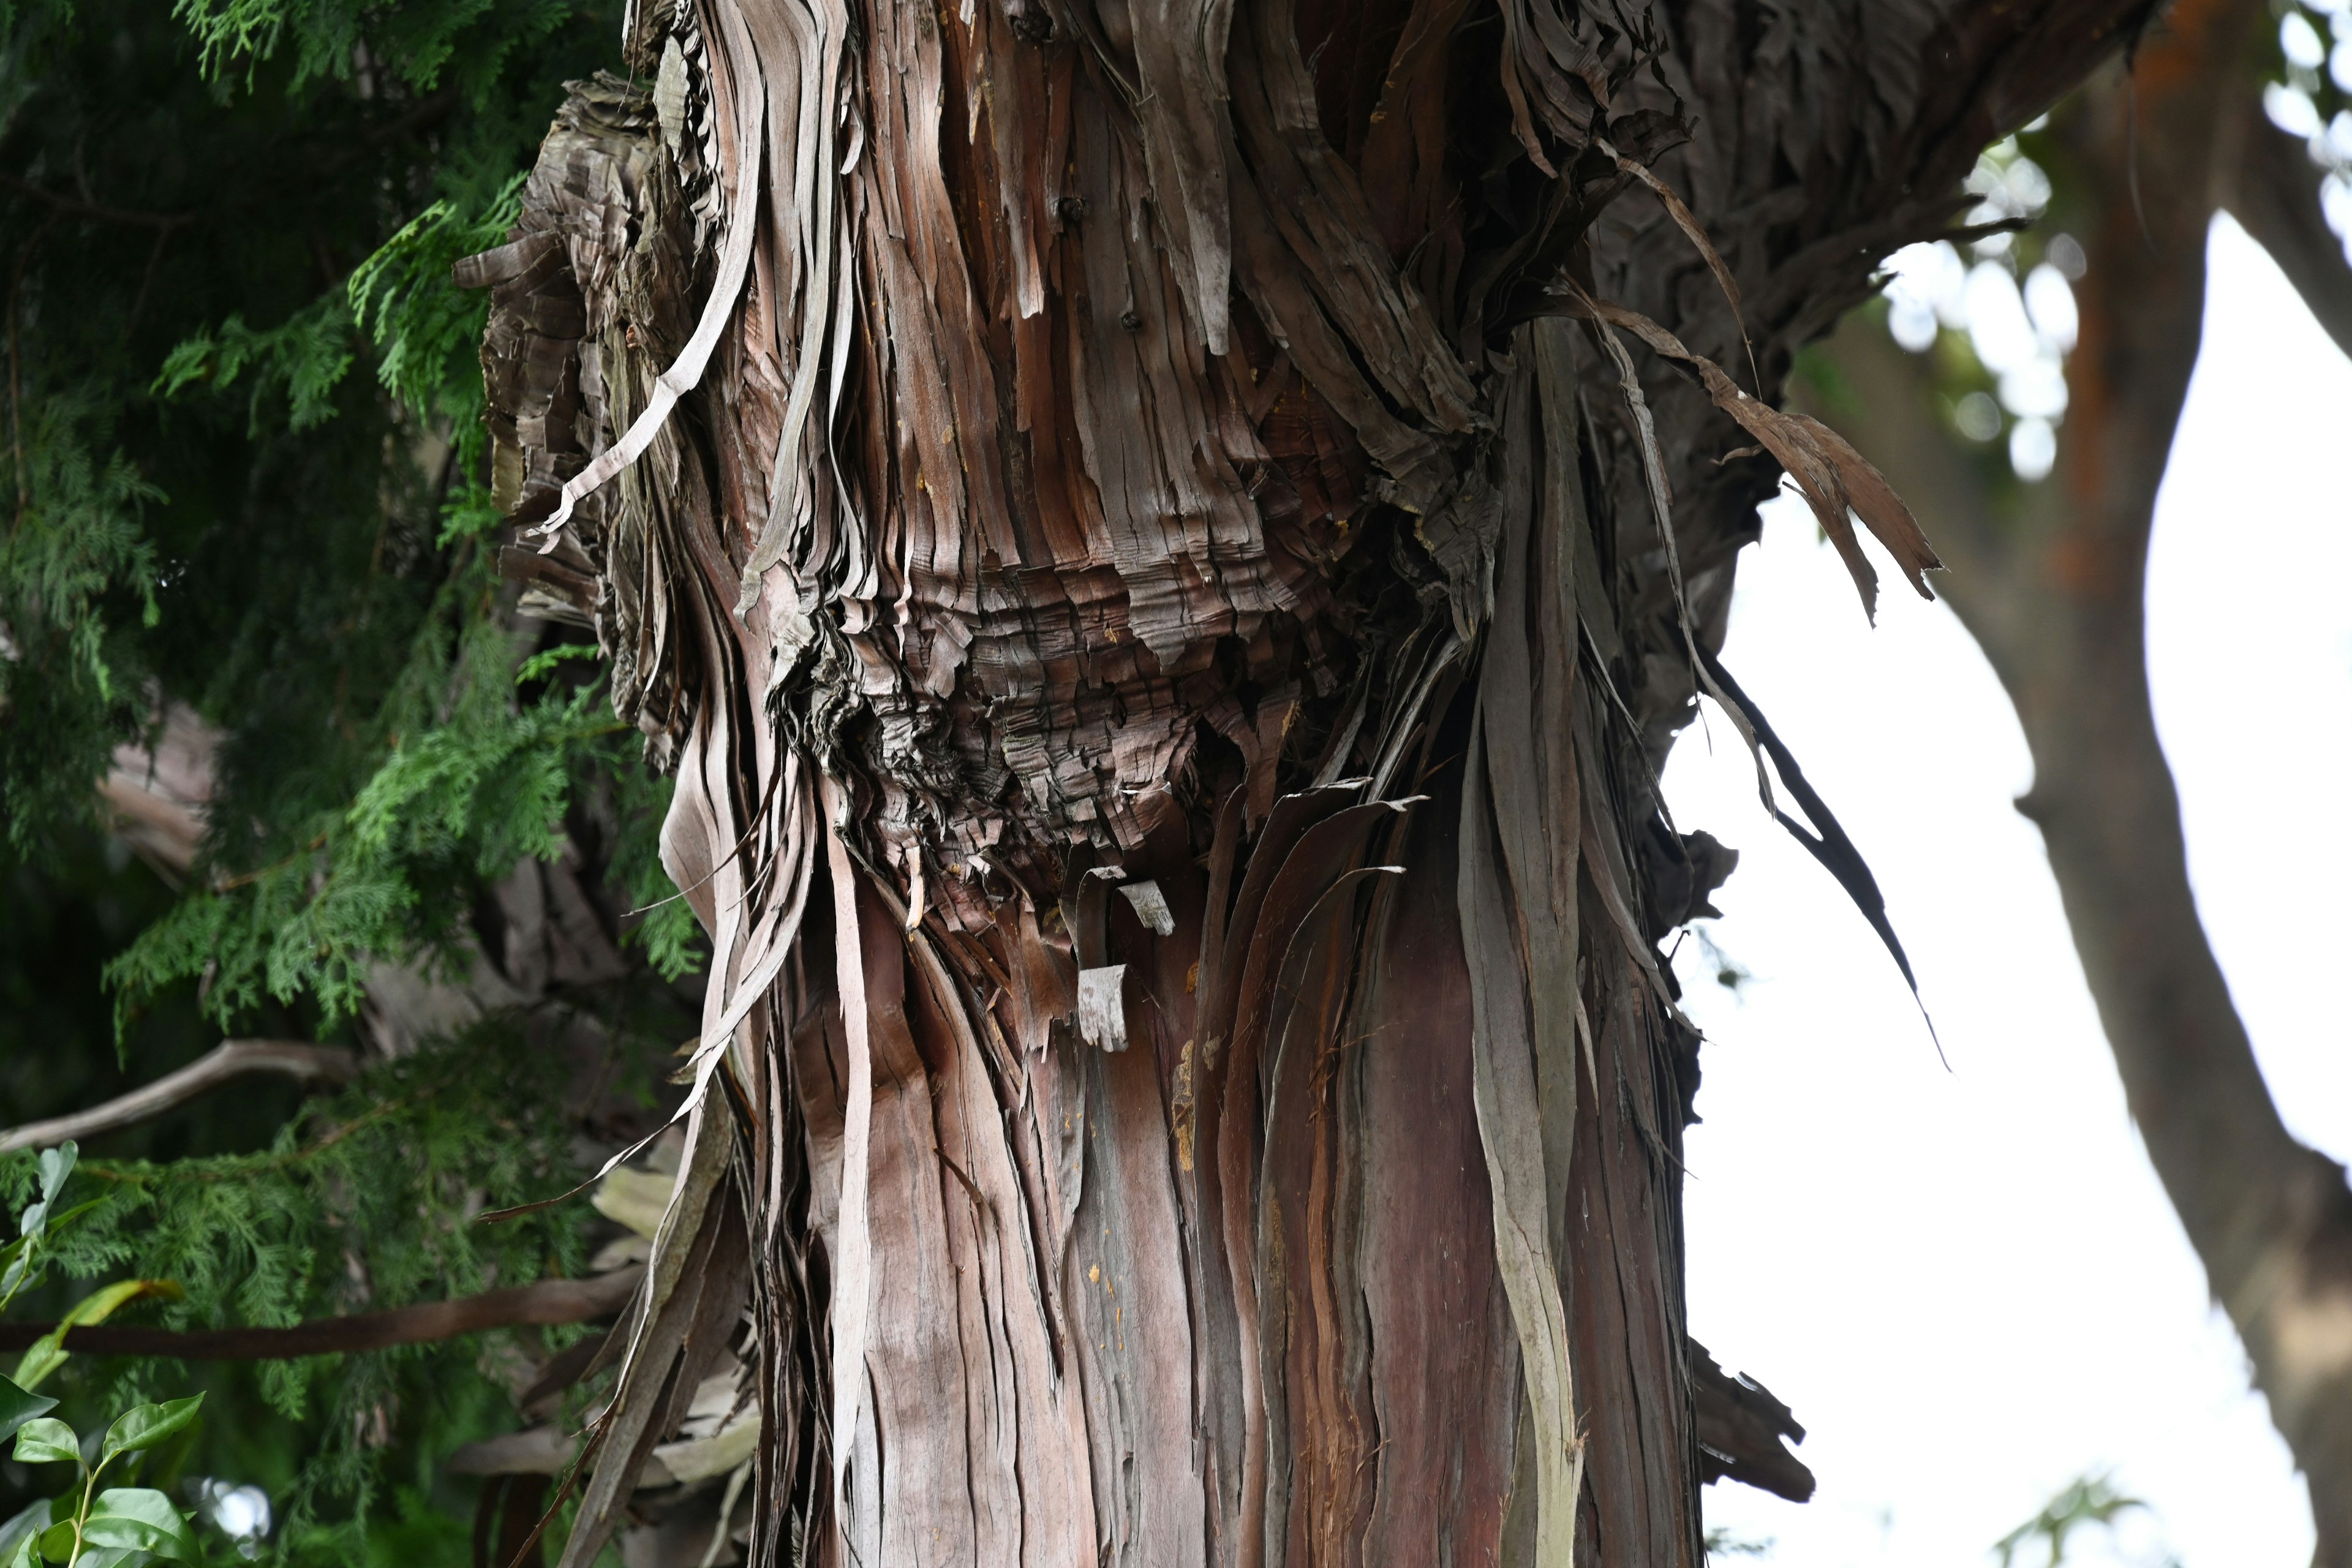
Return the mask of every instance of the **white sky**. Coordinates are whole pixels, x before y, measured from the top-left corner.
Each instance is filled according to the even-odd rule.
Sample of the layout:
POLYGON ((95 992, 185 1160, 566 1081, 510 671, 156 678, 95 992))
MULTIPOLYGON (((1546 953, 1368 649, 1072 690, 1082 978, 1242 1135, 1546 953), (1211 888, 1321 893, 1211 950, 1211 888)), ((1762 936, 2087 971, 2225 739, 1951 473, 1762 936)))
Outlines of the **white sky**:
MULTIPOLYGON (((1679 745, 1664 781, 1680 826, 1707 828, 1743 851, 1714 934, 1756 978, 1735 999, 1686 943, 1680 960, 1692 1014, 1709 1036, 1687 1190, 1691 1328, 1728 1369, 1748 1369, 1796 1409, 1821 1491, 1802 1507, 1727 1482, 1707 1489, 1708 1522, 1772 1542, 1775 1568, 1983 1568, 1993 1543, 2081 1473, 2103 1471, 2153 1507, 2117 1536, 2077 1535, 2072 1563, 2162 1568, 2306 1568, 2313 1539, 2304 1490, 2131 1127, 2036 832, 2011 805, 2032 778, 2023 740, 1997 681, 1955 618, 1890 584, 1875 632, 1807 512, 1784 500, 1768 507, 1763 543, 1745 562, 1726 656, 1872 862, 1953 1067, 1947 1075, 1893 966, 1843 893, 1760 810, 1747 755, 1719 714, 1679 745)), ((2149 584, 2150 655, 2158 720, 2179 781, 2200 909, 2289 1126, 2340 1160, 2352 1155, 2352 1028, 2331 917, 2352 881, 2352 374, 2266 256, 2225 217, 2215 226, 2203 351, 2159 502, 2149 584)))

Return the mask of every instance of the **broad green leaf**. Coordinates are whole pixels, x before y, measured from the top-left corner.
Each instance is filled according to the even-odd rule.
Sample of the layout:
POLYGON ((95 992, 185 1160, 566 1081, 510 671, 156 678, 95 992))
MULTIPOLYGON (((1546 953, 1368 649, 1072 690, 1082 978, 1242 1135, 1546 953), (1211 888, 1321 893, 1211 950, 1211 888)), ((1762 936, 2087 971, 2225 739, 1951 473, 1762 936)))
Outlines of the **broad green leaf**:
POLYGON ((0 1378, 0 1440, 5 1440, 29 1421, 54 1408, 58 1403, 55 1399, 32 1394, 6 1378, 0 1378))
POLYGON ((80 1459, 79 1439, 73 1429, 61 1421, 48 1417, 38 1417, 24 1423, 16 1434, 14 1458, 20 1462, 37 1463, 69 1461, 79 1463, 80 1459))
POLYGON ((71 1520, 54 1524, 37 1537, 40 1556, 47 1562, 66 1564, 72 1558, 75 1543, 74 1527, 71 1520))
POLYGON ((87 1201, 61 1214, 50 1215, 52 1200, 45 1198, 29 1206, 23 1217, 24 1235, 0 1247, 0 1308, 4 1308, 24 1286, 38 1281, 40 1255, 52 1234, 104 1203, 102 1198, 87 1201))
POLYGON ((193 1423, 205 1397, 201 1394, 188 1398, 136 1406, 117 1418, 106 1434, 100 1462, 101 1466, 124 1452, 151 1448, 193 1423))
POLYGON ((43 1206, 53 1203, 78 1160, 79 1150, 77 1142, 69 1140, 55 1147, 41 1152, 38 1157, 43 1206))
POLYGON ((121 1547, 87 1548, 75 1562, 73 1568, 121 1568, 121 1564, 145 1562, 147 1554, 140 1549, 121 1547))
POLYGON ((116 1282, 85 1298, 68 1311, 59 1325, 67 1328, 101 1323, 116 1310, 133 1300, 151 1296, 166 1300, 180 1300, 184 1293, 176 1282, 166 1279, 133 1279, 116 1282))
POLYGON ((15 1370, 15 1381, 27 1387, 36 1386, 69 1358, 62 1344, 65 1329, 61 1327, 38 1340, 26 1351, 15 1370))
POLYGON ((7 1568, 17 1568, 20 1563, 28 1560, 25 1554, 29 1550, 31 1561, 37 1562, 37 1536, 53 1523, 56 1500, 44 1498, 37 1500, 4 1522, 0 1522, 0 1564, 7 1568))
POLYGON ((110 1489, 100 1493, 83 1523, 83 1540, 89 1545, 134 1548, 184 1563, 199 1562, 196 1546, 185 1519, 164 1493, 148 1488, 110 1489))

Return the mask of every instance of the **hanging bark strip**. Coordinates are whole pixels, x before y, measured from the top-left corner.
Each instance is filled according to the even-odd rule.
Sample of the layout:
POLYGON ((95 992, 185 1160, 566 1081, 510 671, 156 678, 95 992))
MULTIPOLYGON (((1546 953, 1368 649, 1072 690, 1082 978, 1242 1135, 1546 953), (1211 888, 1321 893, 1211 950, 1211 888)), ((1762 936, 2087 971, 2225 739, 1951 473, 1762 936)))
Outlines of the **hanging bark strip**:
POLYGON ((1614 419, 1614 364, 1554 309, 1564 279, 1719 360, 1748 322, 1765 393, 1893 247, 1940 225, 1974 152, 2111 49, 2146 5, 1881 6, 1870 51, 1793 47, 1792 32, 1847 46, 1828 7, 1790 7, 1756 39, 1715 7, 1440 0, 1250 4, 685 0, 633 15, 625 44, 638 80, 579 83, 546 144, 512 242, 460 271, 494 290, 486 354, 501 500, 550 543, 504 559, 595 622, 622 712, 679 780, 664 852, 714 943, 688 1172, 651 1268, 564 1563, 592 1560, 648 1453, 712 1367, 742 1366, 766 1427, 751 1495, 751 1562, 1189 1564, 1698 1563, 1701 1453, 1681 1294, 1680 1147, 1697 1059, 1654 943, 1705 903, 1730 857, 1661 820, 1653 764, 1691 709, 1695 647, 1712 653, 1768 465, 1711 462, 1738 428, 1697 387, 1650 387, 1639 437, 1614 419), (697 385, 665 374, 726 319, 697 385), (1612 204, 1644 174, 1683 201, 1612 204))

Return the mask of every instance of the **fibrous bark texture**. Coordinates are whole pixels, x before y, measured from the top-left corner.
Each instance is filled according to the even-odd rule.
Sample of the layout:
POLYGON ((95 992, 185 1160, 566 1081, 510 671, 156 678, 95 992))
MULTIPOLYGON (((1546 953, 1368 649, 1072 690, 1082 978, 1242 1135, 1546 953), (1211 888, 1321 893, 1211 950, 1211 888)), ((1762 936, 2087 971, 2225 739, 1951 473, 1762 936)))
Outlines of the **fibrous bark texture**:
POLYGON ((2147 1149, 2311 1490, 2321 1568, 2352 1566, 2352 1199, 2342 1166, 2294 1141, 2277 1113, 2196 912, 2174 784, 2155 728, 2145 660, 2145 573, 2158 484, 2198 354, 2209 229, 2215 211, 2229 210, 2267 247, 2340 345, 2352 353, 2352 276, 2317 205, 2319 176, 2301 145, 2265 122, 2256 47, 2274 15, 2257 0, 2184 0, 2138 51, 2132 75, 2103 75, 2053 126, 2077 187, 2074 208, 2053 215, 2083 236, 2089 259, 2060 464, 2046 484, 2020 488, 1953 447, 1920 373, 1872 328, 1856 321, 1834 340, 1833 358, 1857 392, 1855 437, 1919 503, 1953 563, 1948 595, 2011 697, 2034 760, 2035 784, 2019 805, 2041 828, 2086 977, 2147 1149))
MULTIPOLYGON (((548 141, 512 241, 460 268, 495 292, 486 357, 514 570, 595 619, 618 703, 679 780, 665 847, 715 946, 688 1148, 564 1561, 593 1559, 643 1458, 730 1366, 762 1413, 748 1548, 752 1562, 1696 1564, 1704 1447, 1682 1317, 1678 1153, 1697 1060, 1654 943, 1704 902, 1729 858, 1662 819, 1652 767, 1689 710, 1773 461, 1725 454, 1755 430, 1843 531, 1849 499, 1911 572, 1934 558, 1835 438, 1768 406, 1791 351, 1864 294, 1877 258, 1948 221, 1978 147, 2042 107, 2123 40, 2147 4, 1578 5, 1542 0, 1301 4, 661 0, 629 22, 637 79, 581 83, 548 141)), ((1769 1398, 1746 1412, 1769 1443, 1795 1426, 1769 1398)))

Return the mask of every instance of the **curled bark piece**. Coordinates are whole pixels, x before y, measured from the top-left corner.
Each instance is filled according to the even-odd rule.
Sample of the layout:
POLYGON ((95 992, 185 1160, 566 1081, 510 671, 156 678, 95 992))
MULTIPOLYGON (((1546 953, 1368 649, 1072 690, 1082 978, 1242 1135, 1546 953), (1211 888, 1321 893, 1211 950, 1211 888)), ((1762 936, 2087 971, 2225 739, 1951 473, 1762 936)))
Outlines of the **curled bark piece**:
POLYGON ((1909 510, 1876 469, 1835 431, 1807 414, 1779 410, 1742 391, 1718 365, 1686 348, 1675 335, 1645 316, 1603 300, 1591 300, 1588 305, 1602 321, 1632 331, 1657 353, 1694 369, 1715 405, 1729 415, 1766 447, 1793 480, 1838 551, 1874 620, 1877 589, 1877 575, 1858 545, 1851 520, 1857 515, 1887 550, 1921 598, 1935 598, 1922 574, 1943 565, 1909 510))
MULTIPOLYGON (((758 220, 763 96, 753 94, 745 99, 737 144, 744 163, 734 183, 718 276, 693 334, 672 364, 656 378, 651 398, 622 437, 564 485, 552 515, 529 532, 545 539, 538 552, 551 555, 562 540, 562 529, 577 504, 644 455, 666 424, 679 397, 698 385, 704 371, 731 316, 750 270, 758 220)), ((462 287, 472 279, 462 261, 457 277, 462 287)))
POLYGON ((1128 966, 1118 964, 1083 970, 1079 973, 1077 1016, 1080 1035, 1089 1044, 1106 1051, 1118 1052, 1128 1048, 1129 1039, 1124 1013, 1124 986, 1128 966))
POLYGON ((193 1062, 143 1087, 88 1110, 0 1131, 0 1154, 91 1137, 154 1119, 236 1078, 255 1073, 280 1074, 307 1084, 346 1084, 358 1076, 362 1064, 356 1053, 342 1047, 276 1040, 226 1040, 193 1062))
POLYGON ((1148 879, 1121 886, 1119 890, 1134 910, 1138 920, 1157 935, 1169 936, 1174 934, 1175 923, 1165 897, 1157 881, 1148 879))
POLYGON ((1809 1500, 1816 1487, 1811 1470, 1782 1446, 1784 1437, 1801 1443, 1806 1432, 1786 1405, 1747 1373, 1726 1374, 1705 1347, 1694 1340, 1687 1341, 1702 1475, 1707 1482, 1728 1478, 1798 1503, 1809 1500))

